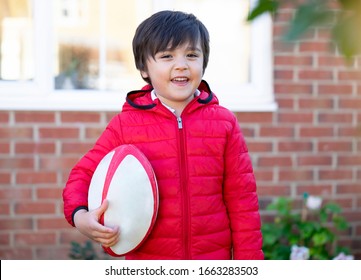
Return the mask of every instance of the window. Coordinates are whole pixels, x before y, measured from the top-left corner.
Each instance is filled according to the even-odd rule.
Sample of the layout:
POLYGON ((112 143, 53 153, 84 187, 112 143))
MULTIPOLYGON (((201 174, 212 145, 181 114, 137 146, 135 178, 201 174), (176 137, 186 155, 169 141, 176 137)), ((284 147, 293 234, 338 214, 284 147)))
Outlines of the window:
POLYGON ((21 0, 17 1, 0 0, 0 110, 112 110, 119 111, 127 92, 142 87, 144 83, 134 65, 131 43, 136 28, 141 21, 156 11, 167 9, 194 13, 208 28, 211 36, 211 48, 210 61, 204 77, 219 98, 221 104, 234 111, 270 111, 276 109, 273 94, 271 42, 271 17, 264 16, 250 25, 245 22, 246 14, 254 1, 230 0, 222 2, 221 7, 218 0, 131 0, 127 1, 111 0, 21 0))

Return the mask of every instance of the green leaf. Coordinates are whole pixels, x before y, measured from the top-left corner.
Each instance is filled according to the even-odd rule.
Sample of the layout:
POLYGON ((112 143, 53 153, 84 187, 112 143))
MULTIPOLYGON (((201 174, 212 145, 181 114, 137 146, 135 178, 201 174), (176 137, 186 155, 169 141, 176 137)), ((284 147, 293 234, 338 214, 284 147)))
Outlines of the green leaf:
POLYGON ((288 41, 292 41, 298 39, 308 30, 312 27, 323 25, 331 21, 334 16, 334 13, 326 8, 322 2, 313 3, 311 0, 311 3, 307 3, 300 6, 296 11, 295 17, 291 22, 290 28, 284 37, 284 39, 288 41))
POLYGON ((312 241, 314 244, 314 246, 320 246, 324 245, 329 242, 333 240, 333 234, 327 230, 322 230, 322 231, 315 233, 312 237, 312 241))
POLYGON ((335 225, 335 227, 339 230, 346 230, 348 227, 349 226, 348 223, 344 217, 339 215, 334 215, 333 217, 333 221, 335 225))
POLYGON ((349 14, 345 13, 347 12, 339 14, 339 18, 332 31, 332 37, 335 42, 339 48, 340 52, 349 60, 355 56, 361 53, 361 41, 359 28, 361 25, 361 21, 360 17, 361 15, 361 11, 356 12, 349 14))
POLYGON ((255 7, 251 10, 249 14, 248 13, 247 21, 251 21, 263 14, 267 13, 271 13, 274 14, 277 10, 279 5, 279 1, 265 0, 260 0, 255 7))

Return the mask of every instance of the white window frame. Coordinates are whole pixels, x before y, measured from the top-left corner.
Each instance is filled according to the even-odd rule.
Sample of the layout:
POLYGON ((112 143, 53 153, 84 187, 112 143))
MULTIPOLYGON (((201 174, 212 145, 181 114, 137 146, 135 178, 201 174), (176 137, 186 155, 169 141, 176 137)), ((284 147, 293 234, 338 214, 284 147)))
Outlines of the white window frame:
MULTIPOLYGON (((46 0, 33 0, 34 14, 35 52, 35 79, 30 82, 18 82, 0 81, 0 110, 21 110, 50 111, 54 110, 65 111, 119 111, 125 99, 126 93, 135 89, 130 88, 117 92, 113 92, 98 90, 55 90, 53 72, 48 69, 54 69, 52 59, 54 55, 52 46, 53 38, 52 14, 48 11, 53 11, 52 1, 46 0)), ((274 111, 278 108, 274 98, 273 85, 272 33, 272 23, 270 15, 263 15, 251 23, 251 63, 250 82, 245 84, 215 84, 209 80, 211 88, 217 93, 221 91, 216 89, 221 87, 222 95, 217 94, 221 104, 234 112, 253 111, 274 111)), ((104 9, 105 1, 101 1, 99 9, 104 9)), ((100 37, 100 47, 104 47, 104 43, 100 37)), ((258 0, 252 0, 252 6, 258 0)), ((141 8, 142 1, 138 0, 141 8)), ((158 0, 153 0, 156 4, 158 0)))

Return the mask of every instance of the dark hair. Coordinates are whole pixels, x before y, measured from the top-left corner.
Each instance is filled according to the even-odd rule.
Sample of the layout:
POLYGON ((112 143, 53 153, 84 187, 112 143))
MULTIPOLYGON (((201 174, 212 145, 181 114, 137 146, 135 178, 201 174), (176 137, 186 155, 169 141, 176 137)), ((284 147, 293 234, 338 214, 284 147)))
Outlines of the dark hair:
MULTIPOLYGON (((144 20, 138 27, 133 38, 133 52, 135 60, 136 68, 141 71, 146 71, 146 62, 149 57, 155 57, 156 53, 163 51, 170 48, 172 50, 185 43, 190 43, 194 48, 200 39, 200 42, 203 54, 203 74, 208 63, 210 49, 209 46, 209 34, 205 26, 194 15, 178 11, 161 11, 144 20)), ((146 82, 150 83, 149 78, 143 78, 146 82)))

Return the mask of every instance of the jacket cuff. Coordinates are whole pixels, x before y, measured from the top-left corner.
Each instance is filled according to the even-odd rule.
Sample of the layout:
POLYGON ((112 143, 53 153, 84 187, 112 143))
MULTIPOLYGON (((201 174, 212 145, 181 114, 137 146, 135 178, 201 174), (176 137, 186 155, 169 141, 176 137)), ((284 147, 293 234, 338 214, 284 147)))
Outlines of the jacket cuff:
POLYGON ((73 226, 75 226, 74 219, 74 215, 75 217, 76 212, 82 209, 85 209, 87 211, 89 210, 87 206, 79 206, 76 208, 75 209, 72 214, 71 219, 73 226))

